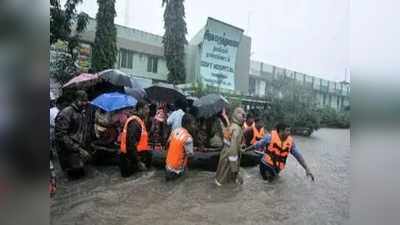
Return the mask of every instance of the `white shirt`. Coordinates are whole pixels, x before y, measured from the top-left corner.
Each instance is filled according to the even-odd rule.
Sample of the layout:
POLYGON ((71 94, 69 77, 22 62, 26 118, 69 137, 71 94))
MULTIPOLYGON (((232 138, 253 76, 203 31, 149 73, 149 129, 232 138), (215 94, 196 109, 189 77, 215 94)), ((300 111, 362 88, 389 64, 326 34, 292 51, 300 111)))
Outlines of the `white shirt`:
POLYGON ((52 107, 50 110, 50 126, 53 127, 55 126, 55 119, 59 112, 59 109, 56 107, 52 107))
POLYGON ((183 115, 184 117, 185 112, 182 110, 180 109, 175 111, 168 117, 167 122, 167 124, 171 126, 171 130, 174 130, 183 126, 181 125, 182 119, 183 115))
POLYGON ((50 126, 50 139, 52 140, 54 137, 55 119, 59 112, 59 109, 56 107, 52 107, 50 110, 50 117, 49 115, 50 121, 49 120, 50 126))

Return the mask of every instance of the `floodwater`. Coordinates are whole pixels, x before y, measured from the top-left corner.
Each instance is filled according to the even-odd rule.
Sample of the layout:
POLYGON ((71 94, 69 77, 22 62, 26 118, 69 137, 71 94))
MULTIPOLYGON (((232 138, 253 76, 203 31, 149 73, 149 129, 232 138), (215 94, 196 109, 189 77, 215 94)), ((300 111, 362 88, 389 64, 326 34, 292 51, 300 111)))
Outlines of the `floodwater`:
POLYGON ((214 173, 205 171, 190 170, 183 180, 168 183, 164 181, 163 171, 155 169, 151 171, 138 173, 129 178, 121 178, 117 167, 90 168, 88 177, 77 181, 66 181, 63 177, 58 183, 57 194, 51 202, 51 224, 55 225, 68 224, 79 224, 91 225, 100 224, 115 225, 124 224, 131 225, 205 224, 302 224, 306 225, 339 224, 345 224, 349 218, 350 174, 350 130, 336 129, 321 129, 308 137, 295 137, 295 140, 316 178, 314 183, 306 178, 304 170, 291 155, 289 158, 287 166, 277 181, 271 184, 262 180, 257 167, 241 168, 244 184, 240 186, 232 185, 218 187, 213 183, 214 173))

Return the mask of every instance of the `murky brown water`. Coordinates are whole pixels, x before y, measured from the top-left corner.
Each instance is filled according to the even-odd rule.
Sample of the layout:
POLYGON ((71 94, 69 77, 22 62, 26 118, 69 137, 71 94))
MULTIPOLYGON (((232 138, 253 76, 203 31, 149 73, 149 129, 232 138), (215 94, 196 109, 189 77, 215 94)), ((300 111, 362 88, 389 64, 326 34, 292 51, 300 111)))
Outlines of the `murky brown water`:
POLYGON ((191 170, 184 180, 165 184, 163 171, 157 170, 137 174, 127 179, 121 178, 117 167, 99 168, 91 168, 89 176, 81 180, 70 182, 63 180, 59 181, 57 193, 51 204, 51 224, 83 224, 87 225, 102 224, 112 225, 123 224, 147 225, 190 224, 301 224, 309 225, 316 224, 345 224, 349 217, 350 171, 350 131, 337 129, 321 129, 313 134, 310 138, 296 137, 296 141, 316 178, 315 184, 306 178, 304 171, 293 157, 289 157, 287 168, 282 172, 279 180, 272 184, 266 182, 262 180, 257 167, 245 168, 241 170, 244 181, 242 186, 229 186, 218 188, 213 182, 214 173, 210 172, 191 170))

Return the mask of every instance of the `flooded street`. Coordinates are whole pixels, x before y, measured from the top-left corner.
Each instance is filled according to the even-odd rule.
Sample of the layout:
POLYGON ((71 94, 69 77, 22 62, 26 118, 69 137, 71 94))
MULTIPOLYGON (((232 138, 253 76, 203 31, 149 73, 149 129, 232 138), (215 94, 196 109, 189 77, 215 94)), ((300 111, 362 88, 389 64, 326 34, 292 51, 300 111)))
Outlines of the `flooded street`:
POLYGON ((175 182, 165 183, 163 170, 154 169, 150 172, 138 173, 127 179, 121 178, 118 167, 91 168, 88 177, 77 181, 67 182, 64 178, 60 178, 56 195, 51 202, 51 224, 55 225, 68 224, 83 224, 87 225, 102 224, 112 225, 125 224, 129 225, 208 224, 300 224, 308 225, 337 224, 345 224, 349 217, 350 175, 350 130, 334 129, 321 129, 308 137, 295 137, 296 142, 316 178, 315 184, 306 178, 304 170, 290 155, 287 166, 277 181, 271 184, 262 180, 257 167, 242 168, 241 172, 245 183, 241 186, 227 186, 219 188, 213 182, 214 172, 190 170, 185 179, 175 182))

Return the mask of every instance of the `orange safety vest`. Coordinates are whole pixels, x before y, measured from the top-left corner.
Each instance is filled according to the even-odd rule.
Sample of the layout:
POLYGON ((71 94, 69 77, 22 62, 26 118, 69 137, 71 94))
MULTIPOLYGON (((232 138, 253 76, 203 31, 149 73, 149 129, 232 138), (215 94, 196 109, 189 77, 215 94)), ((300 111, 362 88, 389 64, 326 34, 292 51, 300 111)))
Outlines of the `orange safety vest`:
POLYGON ((250 128, 248 127, 253 127, 254 129, 255 125, 255 122, 253 122, 250 126, 246 124, 248 123, 246 122, 244 122, 243 127, 245 129, 250 128))
POLYGON ((264 154, 263 159, 263 161, 275 168, 282 170, 285 168, 286 160, 292 148, 293 144, 293 137, 289 136, 282 142, 277 131, 274 129, 271 133, 271 140, 269 145, 268 146, 268 151, 264 154))
POLYGON ((172 169, 177 170, 182 170, 185 166, 186 168, 187 161, 187 157, 185 151, 184 146, 186 142, 191 136, 188 131, 184 128, 178 128, 173 131, 172 132, 169 139, 169 144, 167 152, 166 161, 166 166, 172 169))
POLYGON ((121 139, 120 148, 120 153, 122 153, 126 154, 127 152, 127 148, 126 144, 127 140, 127 130, 129 123, 133 120, 139 123, 141 127, 141 136, 139 141, 137 145, 137 151, 140 152, 145 151, 149 151, 148 138, 148 134, 146 128, 142 119, 141 119, 137 116, 130 116, 126 121, 122 131, 120 135, 120 141, 121 139))
POLYGON ((230 142, 231 141, 232 133, 231 129, 230 128, 230 122, 227 116, 225 115, 223 115, 223 117, 226 121, 227 123, 226 127, 222 121, 221 119, 220 122, 223 132, 223 135, 224 141, 230 142))
POLYGON ((255 144, 255 143, 263 138, 265 134, 265 132, 264 128, 261 128, 259 131, 254 125, 253 130, 253 138, 251 142, 252 145, 255 144))

